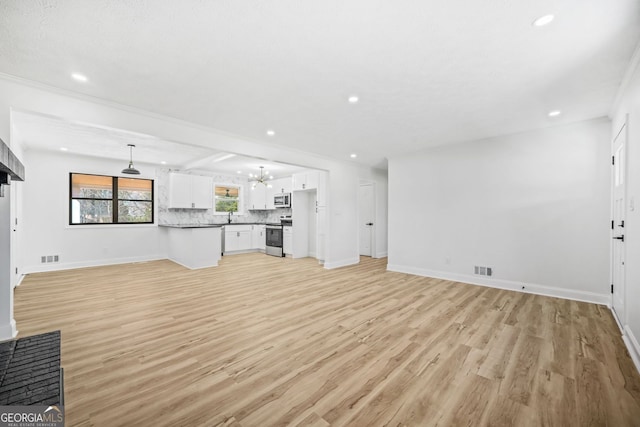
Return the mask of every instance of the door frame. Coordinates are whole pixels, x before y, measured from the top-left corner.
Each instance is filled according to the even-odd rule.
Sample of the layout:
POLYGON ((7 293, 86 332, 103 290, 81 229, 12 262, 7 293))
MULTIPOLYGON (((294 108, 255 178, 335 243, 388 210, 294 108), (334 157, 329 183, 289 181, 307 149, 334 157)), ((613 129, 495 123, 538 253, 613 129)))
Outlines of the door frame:
POLYGON ((376 182, 367 180, 361 180, 358 187, 358 210, 357 214, 358 224, 358 252, 360 257, 360 229, 361 225, 359 222, 360 218, 361 202, 361 195, 360 191, 363 186, 370 186, 372 190, 373 214, 373 226, 371 226, 371 258, 378 258, 377 254, 376 243, 376 238, 377 222, 376 215, 377 211, 376 206, 377 202, 376 193, 376 182))
MULTIPOLYGON (((627 321, 626 275, 626 268, 622 271, 622 285, 614 282, 615 256, 615 242, 613 238, 615 234, 617 225, 613 223, 614 219, 615 187, 615 168, 611 166, 610 183, 611 192, 610 209, 610 213, 613 227, 610 231, 610 281, 612 286, 622 286, 622 318, 619 317, 620 313, 615 310, 614 305, 615 293, 611 292, 610 308, 614 318, 623 332, 627 321)), ((611 157, 614 158, 615 154, 615 143, 620 136, 625 132, 624 148, 622 153, 624 162, 623 171, 623 180, 624 184, 623 195, 624 198, 623 213, 626 223, 626 216, 628 193, 627 181, 628 181, 627 165, 628 143, 628 113, 624 121, 611 140, 611 157)), ((626 265, 626 245, 623 244, 621 249, 623 258, 626 265)), ((626 228, 623 232, 626 238, 626 228)))

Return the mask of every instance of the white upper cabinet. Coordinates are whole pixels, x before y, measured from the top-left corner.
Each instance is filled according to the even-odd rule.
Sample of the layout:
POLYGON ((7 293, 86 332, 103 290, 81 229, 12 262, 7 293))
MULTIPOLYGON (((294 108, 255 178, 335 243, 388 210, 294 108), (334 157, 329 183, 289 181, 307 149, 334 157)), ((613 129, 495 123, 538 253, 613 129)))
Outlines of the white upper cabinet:
POLYGON ((271 187, 267 187, 265 191, 266 197, 266 209, 271 210, 275 209, 274 198, 275 194, 279 194, 280 193, 280 189, 276 188, 276 186, 270 183, 271 187))
POLYGON ((274 194, 288 193, 292 193, 292 180, 292 177, 282 178, 269 181, 271 186, 272 186, 272 190, 274 194))
MULTIPOLYGON (((267 209, 267 197, 268 189, 264 184, 257 183, 254 188, 250 188, 250 197, 251 201, 249 209, 252 210, 263 210, 267 209)), ((273 204, 273 199, 270 203, 273 204)))
POLYGON ((213 177, 192 175, 192 198, 193 208, 200 209, 213 209, 213 177))
POLYGON ((191 187, 191 175, 172 173, 169 176, 169 208, 192 208, 191 187))
POLYGON ((318 185, 318 171, 310 171, 302 173, 293 174, 293 191, 309 190, 313 189, 317 189, 318 185))
POLYGON ((251 210, 264 210, 262 209, 271 210, 276 209, 274 203, 274 196, 283 193, 292 193, 292 177, 277 179, 268 181, 268 186, 265 187, 261 184, 257 184, 255 188, 251 190, 251 204, 249 205, 251 210))
POLYGON ((293 181, 292 177, 285 177, 287 178, 282 178, 279 180, 279 189, 278 193, 291 193, 293 189, 293 181))
POLYGON ((185 174, 175 173, 169 173, 169 208, 202 209, 212 209, 213 205, 213 179, 210 177, 185 174))

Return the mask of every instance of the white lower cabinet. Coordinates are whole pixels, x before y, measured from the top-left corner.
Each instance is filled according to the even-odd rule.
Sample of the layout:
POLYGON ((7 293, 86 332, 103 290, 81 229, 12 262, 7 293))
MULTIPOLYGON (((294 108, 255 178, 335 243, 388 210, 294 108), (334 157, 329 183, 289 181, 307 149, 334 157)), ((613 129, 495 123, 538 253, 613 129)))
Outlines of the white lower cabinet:
POLYGON ((253 225, 252 236, 252 245, 253 249, 257 249, 262 251, 266 250, 266 229, 265 225, 253 225))
POLYGON ((285 255, 293 255, 293 227, 289 226, 284 226, 283 229, 283 251, 285 255))
POLYGON ((266 251, 266 229, 265 225, 259 224, 240 224, 236 225, 233 224, 224 226, 224 253, 245 252, 258 250, 262 251, 266 251))
POLYGON ((245 251, 252 249, 252 232, 251 225, 227 225, 225 228, 225 243, 224 252, 245 251))

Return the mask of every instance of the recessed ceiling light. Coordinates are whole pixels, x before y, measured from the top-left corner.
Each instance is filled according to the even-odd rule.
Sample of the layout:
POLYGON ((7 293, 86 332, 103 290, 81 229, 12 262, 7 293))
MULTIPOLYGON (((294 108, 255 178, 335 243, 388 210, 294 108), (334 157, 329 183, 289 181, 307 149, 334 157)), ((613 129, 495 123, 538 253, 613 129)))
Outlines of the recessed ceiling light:
POLYGON ((253 174, 251 173, 250 172, 249 177, 253 177, 253 174))
POLYGON ((71 75, 74 80, 81 82, 87 82, 88 80, 88 79, 85 75, 78 73, 74 73, 71 75))
POLYGON ((275 135, 275 131, 270 129, 266 131, 266 134, 269 136, 273 136, 275 135))
POLYGON ((60 147, 60 150, 63 151, 68 151, 68 148, 64 147, 60 147))
POLYGON ((274 176, 270 176, 269 179, 274 179, 274 176))
POLYGON ((239 170, 238 169, 237 174, 241 174, 243 172, 239 170))
POLYGON ((166 161, 162 161, 160 162, 162 165, 166 165, 168 163, 166 161))
POLYGON ((348 99, 349 103, 355 104, 356 103, 359 101, 359 97, 355 95, 350 95, 348 99))
POLYGON ((556 117, 560 115, 561 113, 561 111, 559 110, 552 110, 554 111, 550 111, 548 114, 549 117, 556 117))
POLYGON ((352 158, 356 158, 357 156, 357 154, 353 153, 349 156, 352 158))
POLYGON ((535 20, 532 25, 537 27, 541 27, 547 25, 553 21, 554 19, 554 15, 550 14, 539 17, 535 20))

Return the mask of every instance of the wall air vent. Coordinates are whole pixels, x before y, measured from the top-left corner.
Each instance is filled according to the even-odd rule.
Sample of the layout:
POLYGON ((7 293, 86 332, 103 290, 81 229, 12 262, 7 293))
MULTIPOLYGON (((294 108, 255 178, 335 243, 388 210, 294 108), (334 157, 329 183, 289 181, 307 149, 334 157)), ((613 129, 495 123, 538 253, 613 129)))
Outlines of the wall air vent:
POLYGON ((474 274, 484 276, 492 276, 492 267, 478 266, 474 266, 474 274))

